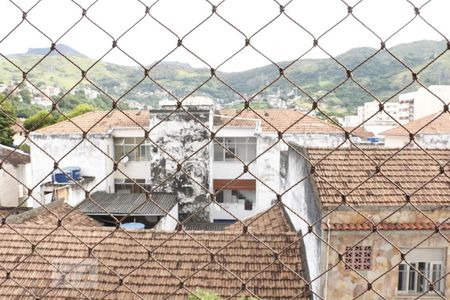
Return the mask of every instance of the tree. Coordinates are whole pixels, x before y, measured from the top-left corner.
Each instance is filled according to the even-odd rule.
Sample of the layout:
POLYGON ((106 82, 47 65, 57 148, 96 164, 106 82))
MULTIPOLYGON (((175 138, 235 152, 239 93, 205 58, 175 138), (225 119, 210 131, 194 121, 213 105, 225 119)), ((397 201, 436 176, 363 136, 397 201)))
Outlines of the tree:
POLYGON ((21 97, 23 102, 27 104, 30 104, 31 102, 32 96, 29 90, 25 88, 24 88, 22 89, 21 89, 19 93, 21 97))
POLYGON ((49 111, 45 110, 40 111, 28 118, 24 121, 24 127, 28 130, 36 130, 56 123, 58 119, 57 113, 53 112, 49 114, 49 111))
POLYGON ((95 107, 89 104, 81 103, 83 104, 79 104, 75 107, 69 112, 64 115, 66 116, 60 116, 57 121, 60 122, 66 120, 67 118, 71 119, 72 118, 95 110, 95 107))
POLYGON ((16 116, 14 108, 9 101, 1 100, 4 98, 0 96, 0 144, 11 146, 13 145, 13 132, 11 127, 14 123, 16 116))

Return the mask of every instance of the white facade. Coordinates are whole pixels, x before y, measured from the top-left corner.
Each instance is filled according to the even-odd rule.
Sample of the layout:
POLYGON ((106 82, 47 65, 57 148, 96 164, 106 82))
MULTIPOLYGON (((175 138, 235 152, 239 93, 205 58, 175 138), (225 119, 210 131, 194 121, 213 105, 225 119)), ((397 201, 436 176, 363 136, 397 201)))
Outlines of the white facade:
POLYGON ((23 202, 27 195, 27 186, 30 186, 30 164, 25 164, 15 165, 5 162, 0 170, 0 206, 5 207, 15 207, 19 206, 23 202))
POLYGON ((424 88, 420 88, 415 94, 414 99, 414 120, 430 115, 434 113, 443 111, 443 105, 450 103, 450 85, 446 86, 439 86, 435 85, 428 88, 432 93, 431 93, 424 88))
MULTIPOLYGON (((85 192, 104 191, 110 193, 115 193, 115 180, 129 178, 134 179, 150 179, 150 161, 144 161, 122 160, 118 165, 119 171, 113 171, 114 165, 114 137, 143 137, 142 130, 130 129, 116 129, 107 134, 101 134, 89 135, 85 141, 80 135, 54 134, 50 135, 36 134, 31 135, 32 144, 31 142, 32 183, 40 186, 45 183, 51 183, 51 175, 53 172, 54 161, 58 161, 58 165, 60 169, 67 167, 79 167, 81 170, 81 176, 94 179, 82 181, 77 184, 71 183, 69 191, 68 203, 72 205, 76 205, 85 199, 85 192)), ((51 195, 44 197, 44 189, 36 188, 33 195, 38 199, 42 199, 43 203, 48 203, 51 199, 51 195)), ((30 198, 28 206, 35 206, 40 205, 30 198)), ((61 186, 55 184, 52 188, 57 188, 61 186)))
MULTIPOLYGON (((225 201, 220 205, 234 215, 233 217, 223 209, 216 205, 211 205, 210 216, 211 221, 233 220, 236 218, 243 219, 252 216, 269 208, 276 199, 277 193, 281 194, 284 190, 280 173, 281 152, 287 151, 288 147, 285 142, 278 142, 277 136, 272 133, 264 133, 260 132, 258 127, 252 128, 227 128, 222 129, 217 133, 217 137, 256 137, 256 156, 261 155, 254 162, 249 165, 249 172, 243 173, 243 165, 239 160, 219 161, 214 160, 212 171, 212 178, 217 180, 222 180, 226 179, 231 180, 235 179, 244 180, 255 180, 256 187, 254 193, 255 200, 250 211, 245 209, 245 202, 237 200, 226 201, 231 194, 231 190, 224 188, 223 194, 225 201)), ((309 147, 336 147, 345 141, 343 134, 323 134, 311 133, 309 134, 286 134, 283 139, 287 142, 295 142, 301 145, 309 147)), ((240 193, 249 192, 240 190, 240 193)), ((249 199, 254 194, 249 194, 249 199)))
MULTIPOLYGON (((42 184, 51 182, 51 175, 53 172, 54 163, 58 162, 59 168, 71 167, 75 166, 81 168, 81 176, 95 177, 86 187, 81 181, 80 184, 83 188, 74 184, 68 200, 68 204, 75 205, 84 200, 84 189, 89 191, 92 187, 96 186, 92 192, 99 191, 114 192, 114 176, 107 177, 113 170, 113 162, 107 155, 113 156, 113 140, 111 136, 105 135, 92 135, 88 137, 89 141, 85 140, 79 135, 55 135, 32 134, 30 138, 33 141, 30 144, 32 184, 38 187, 33 191, 33 196, 43 204, 47 203, 52 200, 44 197, 44 190, 40 188, 42 184)), ((29 197, 28 207, 37 207, 41 205, 29 197)))
POLYGON ((399 95, 400 109, 400 113, 399 117, 403 124, 410 122, 435 113, 443 111, 443 104, 450 104, 450 85, 433 85, 428 87, 428 90, 423 87, 419 88, 416 92, 412 92, 399 95))
POLYGON ((342 126, 347 127, 353 127, 360 126, 364 122, 362 126, 365 130, 372 133, 377 137, 382 132, 398 126, 398 124, 394 120, 399 120, 400 104, 395 102, 389 102, 384 104, 383 112, 378 111, 380 106, 378 101, 373 101, 364 103, 364 105, 357 108, 358 114, 351 116, 346 116, 342 121, 342 126))
POLYGON ((169 212, 167 215, 160 219, 153 229, 157 231, 174 231, 176 228, 178 224, 178 204, 176 204, 169 212))

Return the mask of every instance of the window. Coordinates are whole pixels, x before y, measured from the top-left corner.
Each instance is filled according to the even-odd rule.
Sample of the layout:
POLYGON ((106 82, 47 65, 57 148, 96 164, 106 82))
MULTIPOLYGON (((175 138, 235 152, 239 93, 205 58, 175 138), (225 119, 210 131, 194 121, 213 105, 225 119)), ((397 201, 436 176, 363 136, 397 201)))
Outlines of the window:
POLYGON ((151 185, 147 184, 145 179, 134 179, 135 182, 129 179, 115 179, 115 192, 118 193, 145 193, 145 190, 150 191, 151 187, 151 185))
POLYGON ((130 161, 150 161, 151 144, 149 140, 145 140, 141 137, 126 137, 124 138, 114 138, 114 156, 116 161, 120 160, 123 156, 128 156, 130 161))
POLYGON ((215 141, 214 148, 214 161, 230 161, 237 160, 237 158, 247 162, 253 160, 256 156, 256 137, 223 137, 221 138, 217 138, 218 143, 215 141), (228 151, 223 148, 224 146, 228 151), (217 144, 220 143, 221 145, 217 144))
POLYGON ((372 246, 355 246, 353 247, 347 247, 344 257, 345 269, 352 269, 362 271, 366 271, 371 269, 372 255, 372 246))
POLYGON ((429 291, 430 282, 434 284, 434 290, 442 294, 444 289, 444 278, 440 279, 444 274, 444 268, 443 261, 444 253, 443 249, 413 249, 405 258, 406 262, 402 262, 399 266, 398 285, 398 289, 399 293, 419 294, 429 291))

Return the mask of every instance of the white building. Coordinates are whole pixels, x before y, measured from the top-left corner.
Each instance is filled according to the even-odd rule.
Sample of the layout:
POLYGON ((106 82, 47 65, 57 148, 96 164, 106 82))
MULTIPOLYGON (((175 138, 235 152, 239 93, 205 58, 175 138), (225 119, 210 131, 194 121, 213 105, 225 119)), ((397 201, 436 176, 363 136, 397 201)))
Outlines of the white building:
POLYGON ((398 120, 399 116, 399 103, 393 102, 388 102, 384 104, 383 110, 384 111, 380 112, 380 103, 378 101, 374 101, 370 102, 367 102, 357 108, 357 115, 346 116, 342 121, 342 127, 363 127, 365 131, 370 132, 377 136, 382 132, 392 128, 398 125, 394 120, 398 120))
POLYGON ((214 128, 216 135, 213 156, 214 160, 212 169, 213 187, 217 194, 218 205, 211 205, 210 220, 214 222, 229 222, 237 218, 242 219, 262 211, 270 207, 273 201, 277 199, 277 193, 282 193, 280 170, 284 168, 280 163, 282 155, 287 151, 287 142, 294 141, 302 145, 312 147, 335 147, 345 142, 344 133, 339 127, 298 111, 284 109, 246 110, 241 113, 237 110, 221 110, 215 115, 214 128), (279 141, 279 131, 283 139, 279 141))
POLYGON ((411 122, 403 126, 399 126, 397 127, 382 133, 385 137, 385 146, 391 148, 398 148, 403 147, 409 143, 409 147, 416 147, 416 143, 424 148, 445 149, 450 148, 450 115, 448 112, 443 114, 435 113, 411 122), (410 134, 414 135, 414 142, 410 142, 410 134))
POLYGON ((30 155, 19 150, 2 145, 0 145, 0 163, 1 161, 0 170, 0 207, 13 207, 22 206, 26 200, 28 193, 27 187, 31 187, 30 182, 31 178, 30 159, 30 155))
MULTIPOLYGON (((85 199, 86 191, 93 192, 100 191, 110 193, 139 193, 144 191, 176 193, 181 203, 180 213, 185 213, 208 200, 209 172, 209 147, 201 147, 208 139, 208 132, 204 126, 208 126, 211 114, 209 110, 199 110, 191 111, 189 116, 185 111, 168 109, 155 111, 135 111, 91 112, 39 130, 30 135, 31 142, 32 184, 39 186, 34 191, 34 196, 43 203, 48 203, 54 200, 59 190, 68 190, 67 202, 71 205, 76 205, 85 199), (64 170, 68 167, 78 167, 82 176, 79 180, 55 181, 52 175, 56 171, 64 170), (183 161, 183 168, 178 171, 178 165, 183 161), (195 121, 190 115, 195 115, 195 121), (195 152, 195 157, 189 157, 195 152), (56 162, 58 169, 54 170, 56 162), (144 138, 147 132, 148 138, 144 138)), ((36 202, 30 199, 29 206, 40 206, 36 202)))
POLYGON ((428 87, 428 90, 422 87, 415 92, 403 94, 399 96, 401 111, 401 115, 400 113, 401 120, 412 121, 428 116, 435 113, 443 111, 443 104, 450 104, 450 85, 433 85, 428 87))

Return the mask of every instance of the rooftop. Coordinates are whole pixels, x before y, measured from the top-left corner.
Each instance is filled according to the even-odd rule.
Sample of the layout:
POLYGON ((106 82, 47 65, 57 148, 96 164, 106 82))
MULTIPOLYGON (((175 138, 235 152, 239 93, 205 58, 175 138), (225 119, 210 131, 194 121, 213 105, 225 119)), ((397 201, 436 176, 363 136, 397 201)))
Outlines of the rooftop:
POLYGON ((337 126, 329 122, 327 122, 316 117, 310 116, 302 112, 290 109, 246 109, 240 113, 242 111, 238 109, 224 109, 219 112, 223 117, 216 116, 215 121, 215 126, 220 126, 230 121, 229 117, 238 116, 225 126, 227 127, 246 127, 255 128, 256 124, 255 119, 261 120, 261 128, 262 132, 271 133, 279 131, 286 131, 286 133, 298 133, 337 134, 344 134, 344 131, 337 126))
POLYGON ((60 219, 63 226, 84 226, 89 227, 102 225, 100 223, 88 216, 61 200, 59 200, 36 208, 32 209, 17 215, 12 215, 7 218, 7 222, 11 224, 34 225, 57 225, 60 219))
POLYGON ((25 164, 30 163, 30 155, 20 150, 3 145, 0 144, 0 163, 6 162, 11 164, 15 166, 22 164, 25 164))
POLYGON ((292 228, 288 221, 283 208, 282 204, 278 204, 254 216, 245 219, 241 222, 237 222, 225 228, 225 232, 234 232, 239 233, 243 232, 244 227, 243 223, 248 227, 248 231, 252 233, 262 233, 267 232, 278 233, 295 232, 292 228))
POLYGON ((401 150, 381 148, 351 149, 345 149, 308 149, 307 154, 311 162, 315 167, 314 177, 319 198, 324 206, 335 206, 343 202, 343 194, 347 203, 354 206, 367 206, 371 207, 398 206, 406 203, 410 200, 412 204, 424 207, 450 206, 450 185, 448 179, 450 168, 448 164, 450 157, 450 150, 429 150, 425 152, 420 149, 405 149, 401 150), (380 169, 377 173, 377 164, 380 169))
POLYGON ((441 114, 436 113, 416 120, 408 123, 404 125, 405 129, 401 126, 396 127, 379 134, 386 136, 409 136, 409 132, 414 134, 418 133, 425 134, 450 134, 450 112, 445 113, 441 114))
POLYGON ((161 193, 143 194, 133 193, 131 194, 96 192, 91 195, 92 200, 88 199, 84 200, 79 206, 80 211, 89 215, 113 215, 118 216, 122 215, 137 216, 165 216, 177 203, 176 195, 172 193, 161 193))
MULTIPOLYGON (((376 226, 377 230, 390 231, 416 230, 426 230, 435 231, 437 228, 441 230, 450 230, 450 223, 447 222, 442 224, 437 224, 438 226, 432 223, 383 223, 376 226)), ((371 231, 375 228, 373 225, 368 223, 360 224, 353 223, 349 224, 335 223, 330 225, 329 229, 326 224, 323 224, 324 231, 330 229, 336 231, 371 231)))
POLYGON ((6 299, 29 297, 51 299, 77 299, 81 298, 98 299, 187 299, 188 291, 204 290, 214 292, 226 298, 257 295, 260 299, 309 299, 304 295, 305 285, 300 276, 303 276, 298 239, 295 233, 268 233, 258 236, 258 240, 248 234, 244 234, 237 239, 234 233, 218 232, 165 233, 147 230, 129 231, 107 227, 89 228, 71 228, 70 232, 62 228, 57 229, 53 226, 16 226, 0 228, 0 252, 2 256, 2 265, 14 280, 4 280, 0 288, 0 297, 6 299), (246 282, 245 288, 241 291, 242 282, 246 282), (273 251, 279 254, 276 259, 273 251))
POLYGON ((90 133, 105 134, 113 129, 126 128, 149 128, 149 111, 145 110, 125 110, 123 111, 115 110, 111 112, 107 111, 99 111, 91 112, 75 117, 70 120, 66 120, 50 126, 42 128, 34 132, 33 134, 81 134, 85 131, 90 133))

